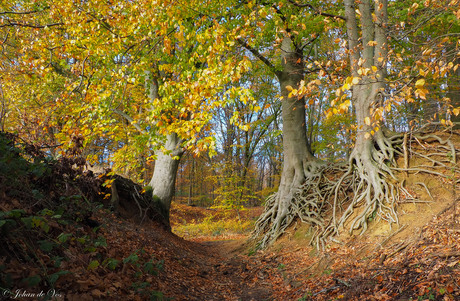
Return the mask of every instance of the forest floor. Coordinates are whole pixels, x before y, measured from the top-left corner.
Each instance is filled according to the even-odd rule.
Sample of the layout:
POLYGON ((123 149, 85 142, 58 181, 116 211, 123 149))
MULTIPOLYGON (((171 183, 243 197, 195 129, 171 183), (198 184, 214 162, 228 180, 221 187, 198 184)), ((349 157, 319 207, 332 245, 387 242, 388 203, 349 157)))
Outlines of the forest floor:
POLYGON ((72 172, 60 163, 49 169, 40 163, 29 164, 16 153, 7 156, 0 148, 0 300, 219 300, 424 300, 460 300, 460 212, 459 191, 441 179, 416 175, 407 179, 407 188, 417 196, 418 202, 402 199, 397 209, 400 217, 399 226, 390 227, 385 221, 373 220, 364 236, 345 233, 329 243, 322 252, 309 245, 312 234, 310 227, 298 222, 270 248, 256 251, 254 241, 249 240, 250 232, 263 207, 249 208, 238 213, 173 203, 171 214, 172 232, 157 222, 147 219, 141 224, 135 218, 127 218, 106 209, 101 205, 92 207, 90 195, 98 199, 98 194, 91 192, 97 183, 90 176, 73 175, 74 187, 65 180, 72 172))
POLYGON ((460 203, 456 207, 456 214, 454 218, 452 202, 442 204, 423 204, 415 207, 413 212, 406 211, 401 222, 408 222, 397 229, 384 233, 381 225, 373 225, 366 234, 360 237, 343 235, 341 243, 331 243, 323 253, 308 245, 308 227, 298 224, 269 249, 254 251, 254 244, 244 238, 217 240, 211 235, 207 241, 204 237, 199 239, 198 248, 207 261, 196 260, 197 277, 193 280, 200 289, 196 295, 187 290, 177 295, 171 292, 177 300, 460 300, 460 229, 459 225, 460 203), (218 288, 213 281, 210 287, 203 283, 207 279, 216 279, 218 288), (414 216, 418 217, 416 222, 408 223, 414 220, 414 216), (216 288, 221 295, 215 293, 216 288))

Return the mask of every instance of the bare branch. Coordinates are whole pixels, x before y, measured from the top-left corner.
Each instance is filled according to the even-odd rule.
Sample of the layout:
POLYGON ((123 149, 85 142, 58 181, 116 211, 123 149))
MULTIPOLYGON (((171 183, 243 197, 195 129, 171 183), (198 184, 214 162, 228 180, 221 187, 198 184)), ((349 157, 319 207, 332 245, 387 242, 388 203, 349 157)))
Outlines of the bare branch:
POLYGON ((133 118, 127 114, 120 110, 111 108, 111 111, 119 115, 125 119, 131 124, 141 133, 145 134, 146 132, 145 130, 140 127, 137 123, 135 123, 133 118))
POLYGON ((249 51, 257 58, 265 64, 275 75, 279 76, 280 74, 280 72, 276 70, 275 66, 265 57, 256 49, 247 44, 245 41, 240 38, 237 38, 238 43, 249 51))
POLYGON ((301 4, 296 2, 292 0, 288 0, 288 2, 298 7, 304 8, 302 7, 307 7, 313 10, 314 11, 314 15, 319 15, 336 19, 340 19, 346 21, 346 19, 344 16, 336 15, 331 14, 322 12, 316 8, 312 5, 307 3, 308 4, 301 4))
POLYGON ((40 29, 48 27, 59 26, 63 25, 65 24, 61 22, 57 23, 53 23, 44 25, 36 25, 28 23, 22 23, 14 21, 7 20, 7 23, 5 24, 0 25, 0 28, 13 26, 26 27, 31 28, 40 29))
POLYGON ((16 15, 23 15, 36 13, 39 11, 29 11, 23 12, 7 11, 1 11, 0 14, 1 15, 11 14, 16 15))

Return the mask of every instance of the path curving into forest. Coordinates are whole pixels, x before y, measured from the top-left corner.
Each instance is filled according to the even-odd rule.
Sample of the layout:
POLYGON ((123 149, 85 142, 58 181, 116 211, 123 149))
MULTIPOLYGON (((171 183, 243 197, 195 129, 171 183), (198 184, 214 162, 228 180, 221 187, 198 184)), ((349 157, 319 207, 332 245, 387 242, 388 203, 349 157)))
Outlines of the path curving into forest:
POLYGON ((272 295, 272 289, 273 285, 267 281, 259 281, 261 277, 255 273, 255 259, 245 255, 245 249, 246 239, 239 239, 235 240, 205 241, 201 243, 206 251, 205 255, 209 256, 210 261, 218 261, 211 268, 208 275, 212 279, 217 279, 221 277, 225 277, 234 289, 234 296, 228 296, 229 300, 261 301, 266 300, 273 300, 272 295))

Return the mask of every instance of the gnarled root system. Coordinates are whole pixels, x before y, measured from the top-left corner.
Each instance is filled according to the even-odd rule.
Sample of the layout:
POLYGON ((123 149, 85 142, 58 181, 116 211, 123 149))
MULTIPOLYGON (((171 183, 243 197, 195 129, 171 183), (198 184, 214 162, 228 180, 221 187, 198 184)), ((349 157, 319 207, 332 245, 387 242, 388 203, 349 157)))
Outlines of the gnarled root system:
MULTIPOLYGON (((304 169, 305 181, 296 187, 292 185, 287 193, 276 192, 267 199, 264 212, 256 224, 254 235, 262 238, 259 246, 264 247, 274 241, 297 219, 310 224, 317 229, 311 242, 320 248, 324 248, 326 242, 345 229, 351 232, 359 230, 361 234, 367 230, 369 222, 376 219, 384 220, 391 224, 398 224, 397 205, 401 199, 415 199, 404 186, 404 177, 412 173, 424 173, 441 177, 453 184, 454 191, 460 180, 460 168, 456 158, 460 150, 447 138, 431 134, 400 134, 386 135, 379 131, 374 137, 362 140, 361 144, 357 144, 347 164, 320 164, 314 162, 304 169), (408 162, 424 162, 417 165, 408 162), (401 158, 398 165, 396 158, 401 158)), ((426 190, 430 193, 426 185, 422 185, 426 190)))

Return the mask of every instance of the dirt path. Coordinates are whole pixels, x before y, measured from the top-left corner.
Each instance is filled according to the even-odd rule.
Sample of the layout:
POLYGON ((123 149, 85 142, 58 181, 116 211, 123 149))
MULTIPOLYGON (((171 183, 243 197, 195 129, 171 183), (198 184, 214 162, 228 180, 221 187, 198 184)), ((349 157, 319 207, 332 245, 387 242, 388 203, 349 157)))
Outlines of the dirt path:
POLYGON ((247 301, 256 301, 273 300, 272 295, 272 287, 269 282, 257 281, 260 279, 253 273, 257 270, 254 267, 254 261, 249 257, 243 254, 245 247, 244 245, 246 241, 245 239, 240 239, 236 240, 216 241, 210 241, 202 242, 202 244, 209 252, 210 258, 220 258, 221 262, 216 265, 210 275, 212 277, 216 277, 225 276, 235 289, 236 300, 247 301))

